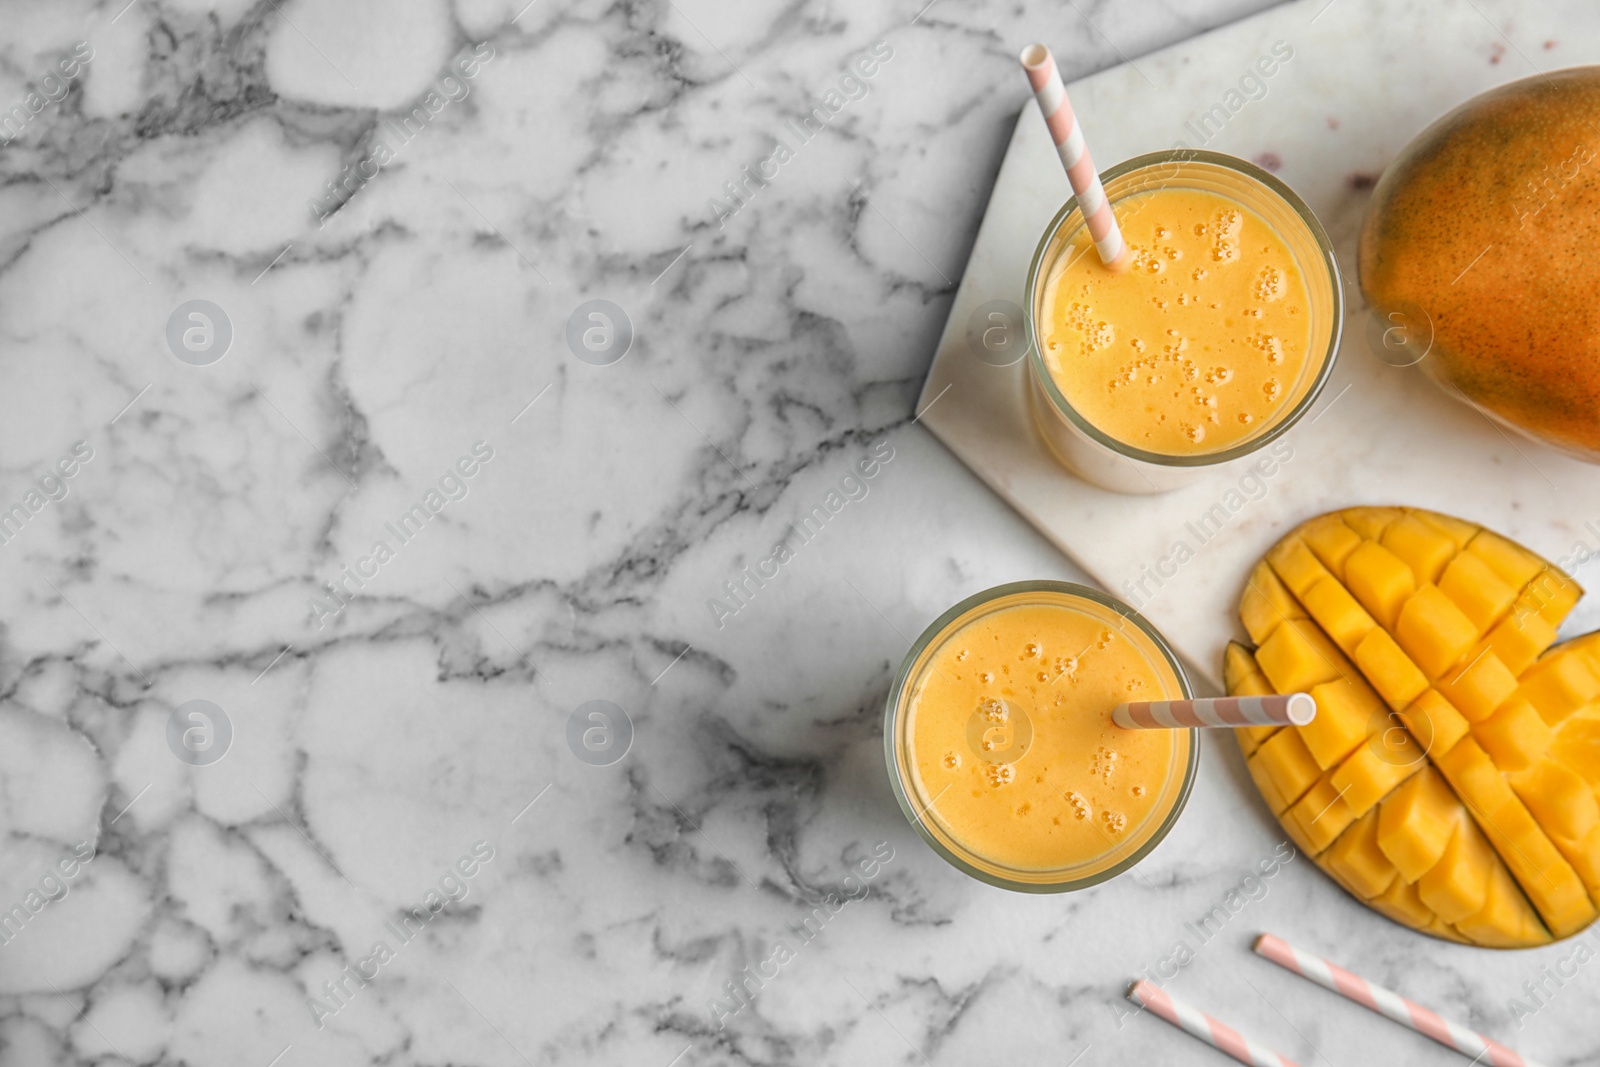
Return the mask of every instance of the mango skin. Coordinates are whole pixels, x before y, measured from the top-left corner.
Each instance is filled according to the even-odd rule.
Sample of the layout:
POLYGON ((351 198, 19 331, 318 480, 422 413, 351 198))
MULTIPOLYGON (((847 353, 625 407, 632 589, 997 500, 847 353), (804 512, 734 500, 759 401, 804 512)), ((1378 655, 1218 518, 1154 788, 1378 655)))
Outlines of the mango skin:
POLYGON ((1471 99, 1424 130, 1389 167, 1375 189, 1360 232, 1358 269, 1361 291, 1384 327, 1402 326, 1420 345, 1431 326, 1432 346, 1418 365, 1447 390, 1517 430, 1589 462, 1600 462, 1600 235, 1600 66, 1565 69, 1516 81, 1471 99))

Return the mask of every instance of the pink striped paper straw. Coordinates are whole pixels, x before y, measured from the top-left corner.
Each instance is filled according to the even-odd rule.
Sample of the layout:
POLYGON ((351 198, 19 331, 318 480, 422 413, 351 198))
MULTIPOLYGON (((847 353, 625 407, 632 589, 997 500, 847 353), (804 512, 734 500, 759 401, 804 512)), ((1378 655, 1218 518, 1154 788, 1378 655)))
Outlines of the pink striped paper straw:
POLYGON ((1036 42, 1024 48, 1019 57, 1067 174, 1101 261, 1112 270, 1124 270, 1130 260, 1126 246, 1063 85, 1058 69, 1048 48, 1036 42))
POLYGON ((1230 1056, 1239 1062, 1254 1067, 1299 1067, 1294 1062, 1251 1041, 1222 1023, 1187 1004, 1172 998, 1165 991, 1146 980, 1138 980, 1127 993, 1130 999, 1158 1015, 1173 1025, 1230 1056))
POLYGON ((1485 1036, 1444 1019, 1430 1010, 1346 970, 1327 960, 1304 952, 1269 934, 1261 934, 1253 946, 1255 953, 1289 970, 1473 1059, 1497 1067, 1540 1067, 1536 1063, 1485 1036))
POLYGON ((1315 719, 1316 701, 1306 692, 1282 695, 1244 696, 1125 703, 1117 706, 1112 713, 1113 722, 1124 729, 1167 729, 1193 727, 1222 728, 1268 725, 1305 725, 1315 719))

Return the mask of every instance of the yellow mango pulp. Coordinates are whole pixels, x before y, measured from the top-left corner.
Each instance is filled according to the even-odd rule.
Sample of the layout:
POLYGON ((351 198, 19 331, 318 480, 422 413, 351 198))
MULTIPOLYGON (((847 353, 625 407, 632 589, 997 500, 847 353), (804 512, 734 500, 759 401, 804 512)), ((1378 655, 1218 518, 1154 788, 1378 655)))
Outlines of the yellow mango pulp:
POLYGON ((1412 508, 1349 508, 1311 519, 1274 546, 1250 574, 1239 607, 1253 647, 1229 645, 1224 674, 1229 693, 1310 692, 1319 704, 1311 724, 1237 731, 1253 778, 1289 834, 1346 889, 1386 916, 1433 936, 1492 947, 1527 947, 1578 932, 1600 915, 1600 634, 1555 645, 1556 628, 1583 593, 1571 577, 1512 541, 1460 519, 1412 508))

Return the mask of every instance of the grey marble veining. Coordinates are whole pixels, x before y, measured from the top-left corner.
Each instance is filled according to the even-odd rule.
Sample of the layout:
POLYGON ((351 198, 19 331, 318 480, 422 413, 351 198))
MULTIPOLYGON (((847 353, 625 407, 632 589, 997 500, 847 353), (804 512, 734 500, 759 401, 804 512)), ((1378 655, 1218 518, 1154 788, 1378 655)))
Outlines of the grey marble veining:
POLYGON ((0 9, 0 619, 0 910, 0 1064, 437 1065, 1215 1061, 1212 1053, 1122 1006, 1125 982, 1145 973, 1304 1063, 1452 1062, 1448 1053, 1276 973, 1245 950, 1263 927, 1343 955, 1370 975, 1559 1064, 1594 1058, 1587 970, 1518 1032, 1505 1002, 1563 951, 1504 956, 1442 946, 1376 920, 1300 858, 1247 883, 1280 841, 1233 751, 1210 745, 1189 816, 1139 872, 1073 897, 1024 899, 966 881, 921 845, 897 811, 882 770, 881 707, 893 669, 918 630, 956 599, 1003 580, 1078 574, 928 435, 910 414, 1025 89, 1013 56, 1027 38, 1047 39, 1071 78, 1256 11, 1256 0, 1175 4, 778 4, 114 0, 108 4, 12 2, 0 9), (573 315, 599 299, 624 310, 633 337, 620 359, 621 322, 573 315), (1190 927, 1222 904, 1230 919, 1207 938, 1190 927))

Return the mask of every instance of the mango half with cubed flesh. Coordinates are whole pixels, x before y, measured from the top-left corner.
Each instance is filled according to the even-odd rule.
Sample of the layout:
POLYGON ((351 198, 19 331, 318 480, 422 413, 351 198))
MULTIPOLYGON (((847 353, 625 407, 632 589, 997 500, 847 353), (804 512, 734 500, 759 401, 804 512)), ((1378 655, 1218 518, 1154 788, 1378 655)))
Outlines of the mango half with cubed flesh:
POLYGON ((1361 290, 1379 319, 1384 347, 1408 363, 1414 362, 1448 391, 1522 432, 1593 462, 1600 461, 1600 312, 1595 301, 1600 275, 1600 66, 1551 71, 1498 87, 1461 105, 1419 134, 1386 171, 1375 190, 1361 230, 1358 261, 1361 290))
POLYGON ((1254 782, 1294 843, 1347 891, 1396 922, 1444 939, 1491 947, 1531 947, 1580 932, 1600 915, 1600 633, 1556 644, 1556 629, 1582 595, 1581 587, 1557 567, 1495 533, 1456 518, 1411 508, 1361 507, 1326 514, 1306 522, 1275 545, 1247 577, 1239 614, 1254 648, 1231 642, 1223 664, 1227 691, 1235 696, 1307 691, 1317 699, 1318 715, 1306 726, 1258 727, 1236 731, 1254 782))

